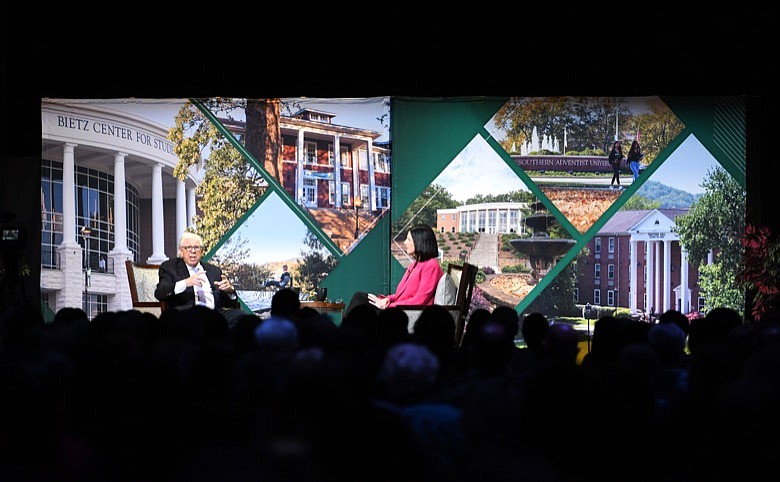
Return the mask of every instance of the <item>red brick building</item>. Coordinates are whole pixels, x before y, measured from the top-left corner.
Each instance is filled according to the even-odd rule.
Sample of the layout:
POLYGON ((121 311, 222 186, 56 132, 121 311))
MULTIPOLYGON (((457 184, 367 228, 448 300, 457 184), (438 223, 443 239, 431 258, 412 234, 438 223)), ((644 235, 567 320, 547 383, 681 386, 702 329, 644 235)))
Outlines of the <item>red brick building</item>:
MULTIPOLYGON (((389 208, 391 187, 389 143, 374 143, 383 133, 361 128, 338 125, 332 122, 336 114, 305 108, 290 116, 280 116, 283 169, 282 182, 284 188, 299 204, 308 208, 336 208, 353 207, 359 197, 358 205, 364 210, 375 211, 389 208)), ((241 135, 246 127, 244 122, 220 119, 234 134, 241 135)))
MULTIPOLYGON (((688 213, 686 209, 655 209, 617 212, 587 244, 588 253, 578 266, 580 271, 576 278, 575 299, 576 303, 629 308, 632 314, 652 311, 658 314, 672 308, 684 313, 703 310, 704 300, 698 281, 698 272, 688 260, 686 251, 681 249, 679 238, 673 229, 675 217, 688 213)), ((713 262, 710 256, 704 263, 713 262)))

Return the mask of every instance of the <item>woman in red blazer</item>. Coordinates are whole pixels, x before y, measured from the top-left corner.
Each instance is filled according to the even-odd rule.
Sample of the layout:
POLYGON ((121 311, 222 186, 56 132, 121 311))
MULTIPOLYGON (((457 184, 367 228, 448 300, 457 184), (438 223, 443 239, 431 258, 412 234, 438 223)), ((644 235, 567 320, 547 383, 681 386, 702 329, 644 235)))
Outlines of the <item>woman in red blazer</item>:
POLYGON ((406 270, 394 293, 385 295, 362 292, 355 293, 346 311, 345 315, 349 313, 355 306, 369 304, 381 310, 398 305, 429 305, 433 304, 437 285, 443 274, 438 258, 438 245, 434 231, 429 225, 419 224, 410 229, 404 242, 406 253, 414 259, 406 270))

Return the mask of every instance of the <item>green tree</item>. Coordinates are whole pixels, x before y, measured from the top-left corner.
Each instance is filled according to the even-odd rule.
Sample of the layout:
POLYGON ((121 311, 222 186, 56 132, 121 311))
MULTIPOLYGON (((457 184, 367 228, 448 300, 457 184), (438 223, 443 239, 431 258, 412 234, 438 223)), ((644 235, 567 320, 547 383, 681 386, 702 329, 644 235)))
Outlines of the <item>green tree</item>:
POLYGON ((538 136, 549 135, 562 139, 564 126, 572 126, 575 120, 565 97, 550 97, 546 98, 534 97, 517 97, 511 99, 500 108, 495 117, 495 125, 507 134, 502 146, 508 151, 511 149, 512 144, 520 145, 531 141, 534 127, 538 136))
POLYGON ((533 193, 529 191, 518 190, 507 193, 482 195, 484 194, 478 194, 466 200, 465 205, 486 203, 507 202, 525 202, 530 204, 537 201, 533 193))
MULTIPOLYGON (((623 122, 624 130, 631 133, 640 132, 640 142, 644 155, 643 164, 649 165, 668 144, 681 132, 684 127, 682 123, 666 105, 661 99, 653 97, 648 100, 650 111, 627 117, 623 122)), ((624 147, 624 153, 628 152, 629 145, 624 147)))
POLYGON ((635 195, 628 199, 625 204, 621 207, 621 211, 648 210, 658 209, 661 205, 661 201, 653 201, 643 197, 635 194, 635 195))
POLYGON ((660 99, 648 98, 648 112, 633 113, 626 99, 619 97, 517 97, 509 100, 496 114, 494 122, 497 127, 505 132, 506 138, 500 143, 509 152, 513 144, 517 146, 529 141, 535 127, 539 137, 546 136, 558 139, 562 146, 565 129, 566 135, 565 152, 582 154, 598 152, 602 155, 610 150, 616 134, 621 141, 626 133, 641 132, 641 140, 645 158, 643 162, 647 164, 678 135, 684 126, 660 99))
POLYGON ((576 274, 576 261, 568 264, 528 306, 524 313, 530 313, 537 312, 542 313, 549 317, 565 315, 576 311, 574 299, 574 293, 576 274))
POLYGON ((243 261, 249 256, 249 251, 246 247, 248 240, 243 239, 240 235, 236 234, 226 240, 217 252, 212 256, 211 261, 219 265, 231 281, 235 278, 243 261))
POLYGON ((518 145, 529 141, 535 127, 539 137, 546 136, 558 139, 562 145, 565 129, 567 141, 566 151, 582 151, 586 149, 598 149, 607 152, 615 133, 615 119, 616 115, 621 119, 627 119, 631 114, 621 98, 613 97, 517 97, 509 100, 498 112, 495 117, 495 125, 506 133, 506 139, 502 142, 507 151, 514 142, 518 145))
POLYGON ((736 274, 741 264, 742 250, 740 235, 744 230, 745 222, 746 192, 722 167, 716 167, 706 175, 701 185, 706 192, 692 205, 688 213, 675 219, 676 229, 683 247, 687 250, 689 262, 699 270, 701 279, 700 284, 706 296, 706 309, 722 306, 729 307, 744 313, 744 291, 736 286, 736 274), (703 261, 711 250, 715 253, 713 265, 702 266, 703 261))
POLYGON ((303 241, 309 250, 301 250, 302 259, 298 266, 297 284, 303 292, 311 292, 318 286, 320 281, 330 273, 338 264, 338 260, 326 250, 320 239, 312 231, 308 231, 303 241))
POLYGON ((243 290, 254 291, 261 290, 266 280, 273 277, 273 272, 267 263, 261 265, 254 263, 243 263, 238 265, 236 271, 231 280, 237 290, 243 290))

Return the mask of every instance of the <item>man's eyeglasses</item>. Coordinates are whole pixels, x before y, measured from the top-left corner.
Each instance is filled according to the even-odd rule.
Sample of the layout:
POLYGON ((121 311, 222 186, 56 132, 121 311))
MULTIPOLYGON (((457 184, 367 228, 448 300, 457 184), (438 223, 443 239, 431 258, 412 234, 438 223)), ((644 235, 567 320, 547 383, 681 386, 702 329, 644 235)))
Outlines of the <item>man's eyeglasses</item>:
POLYGON ((187 251, 191 251, 198 252, 202 250, 202 247, 200 246, 181 246, 180 248, 183 250, 187 251))

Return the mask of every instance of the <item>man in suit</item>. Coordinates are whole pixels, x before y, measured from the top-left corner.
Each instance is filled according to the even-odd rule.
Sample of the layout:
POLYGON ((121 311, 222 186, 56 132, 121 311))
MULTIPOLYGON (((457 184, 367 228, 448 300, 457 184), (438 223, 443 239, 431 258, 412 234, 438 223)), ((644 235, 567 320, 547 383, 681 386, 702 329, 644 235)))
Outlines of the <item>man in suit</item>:
POLYGON ((246 313, 239 308, 238 299, 235 290, 227 277, 218 266, 201 260, 203 253, 203 242, 201 237, 195 233, 185 232, 180 239, 178 258, 167 260, 160 265, 159 272, 159 279, 155 292, 155 296, 158 300, 167 302, 168 308, 183 310, 202 305, 217 310, 225 316, 229 326, 233 326, 239 317, 246 313))

